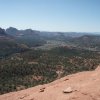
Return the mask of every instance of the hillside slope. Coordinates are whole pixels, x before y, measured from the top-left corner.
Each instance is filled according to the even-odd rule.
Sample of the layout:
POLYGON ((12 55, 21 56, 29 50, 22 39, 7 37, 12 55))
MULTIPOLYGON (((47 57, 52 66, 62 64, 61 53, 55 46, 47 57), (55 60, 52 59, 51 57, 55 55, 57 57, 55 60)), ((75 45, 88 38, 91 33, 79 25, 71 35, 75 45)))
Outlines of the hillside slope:
POLYGON ((79 73, 70 75, 63 78, 55 81, 51 83, 43 85, 41 85, 31 88, 24 90, 21 91, 8 93, 9 94, 0 95, 0 100, 100 100, 100 77, 99 79, 100 73, 100 67, 99 67, 94 71, 81 72, 79 73), (70 87, 72 89, 71 93, 64 93, 63 91, 67 89, 68 88, 70 87))
POLYGON ((90 50, 95 50, 99 51, 100 49, 100 35, 83 35, 83 36, 70 39, 69 41, 74 44, 78 46, 77 47, 85 48, 86 49, 90 49, 88 50, 92 49, 90 50))

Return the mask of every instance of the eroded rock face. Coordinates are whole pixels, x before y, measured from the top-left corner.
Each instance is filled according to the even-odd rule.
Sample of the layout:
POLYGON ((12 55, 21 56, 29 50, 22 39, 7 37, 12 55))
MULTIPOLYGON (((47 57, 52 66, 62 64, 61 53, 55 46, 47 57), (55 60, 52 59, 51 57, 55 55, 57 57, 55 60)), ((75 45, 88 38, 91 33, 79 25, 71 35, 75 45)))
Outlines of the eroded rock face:
POLYGON ((16 92, 8 93, 9 94, 0 95, 0 100, 21 100, 19 99, 24 100, 100 100, 100 77, 99 79, 100 73, 100 69, 99 67, 94 71, 81 72, 79 73, 67 76, 61 79, 55 81, 51 83, 43 85, 40 85, 35 87, 20 91, 16 92), (66 80, 67 79, 69 80, 66 80), (75 91, 76 90, 78 91, 75 91))
POLYGON ((0 28, 0 36, 7 36, 7 35, 4 29, 0 28))

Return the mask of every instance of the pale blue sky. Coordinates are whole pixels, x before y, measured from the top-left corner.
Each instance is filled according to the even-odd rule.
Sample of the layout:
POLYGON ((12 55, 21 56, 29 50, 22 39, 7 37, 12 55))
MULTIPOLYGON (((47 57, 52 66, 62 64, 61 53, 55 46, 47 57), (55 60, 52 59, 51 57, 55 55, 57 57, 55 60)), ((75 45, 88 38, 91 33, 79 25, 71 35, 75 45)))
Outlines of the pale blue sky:
POLYGON ((31 28, 36 30, 53 31, 67 31, 86 32, 100 32, 100 0, 0 0, 0 27, 4 28, 11 27, 9 26, 15 27, 21 29, 31 28))

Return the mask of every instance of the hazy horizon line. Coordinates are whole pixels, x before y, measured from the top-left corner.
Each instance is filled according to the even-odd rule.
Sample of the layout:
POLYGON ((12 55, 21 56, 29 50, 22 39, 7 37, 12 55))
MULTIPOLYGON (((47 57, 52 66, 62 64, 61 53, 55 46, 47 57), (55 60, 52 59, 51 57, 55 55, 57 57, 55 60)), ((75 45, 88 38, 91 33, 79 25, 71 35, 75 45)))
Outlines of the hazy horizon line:
POLYGON ((44 30, 35 29, 30 27, 30 29, 29 27, 25 28, 23 28, 8 26, 10 27, 4 27, 6 28, 0 27, 0 28, 5 29, 5 30, 9 28, 16 28, 18 30, 25 30, 29 29, 37 31, 44 32, 64 32, 64 33, 68 32, 72 33, 70 32, 81 33, 98 33, 96 34, 100 33, 98 30, 98 32, 94 31, 95 32, 87 31, 54 31, 46 30, 42 29, 44 30))

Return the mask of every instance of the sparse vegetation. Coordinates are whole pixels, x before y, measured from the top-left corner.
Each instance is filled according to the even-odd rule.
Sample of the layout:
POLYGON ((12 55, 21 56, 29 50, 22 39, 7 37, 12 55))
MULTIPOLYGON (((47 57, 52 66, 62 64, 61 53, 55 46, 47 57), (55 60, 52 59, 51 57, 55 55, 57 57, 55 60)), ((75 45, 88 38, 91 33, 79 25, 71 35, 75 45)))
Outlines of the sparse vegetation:
POLYGON ((95 69, 96 67, 100 62, 100 55, 99 48, 97 44, 98 43, 99 45, 99 37, 88 36, 88 38, 85 36, 86 41, 84 41, 84 37, 75 38, 75 39, 67 37, 67 34, 63 33, 45 33, 44 31, 44 35, 40 34, 42 32, 36 31, 34 31, 30 29, 24 30, 18 30, 14 28, 10 28, 9 31, 0 29, 1 30, 0 39, 0 94, 6 93, 23 89, 38 85, 38 84, 42 84, 51 82, 57 79, 70 74, 82 71, 91 70, 95 69), (84 43, 87 44, 88 40, 91 40, 91 43, 88 43, 88 47, 85 46, 84 43), (91 45, 92 45, 93 49, 90 49, 91 45))
POLYGON ((0 61, 0 82, 0 94, 18 90, 23 89, 34 86, 40 84, 42 84, 50 82, 56 79, 64 76, 70 74, 75 73, 80 71, 91 70, 95 69, 96 67, 100 62, 100 54, 97 52, 89 51, 85 50, 81 50, 73 48, 59 47, 53 49, 45 51, 43 50, 32 50, 21 53, 14 54, 8 57, 2 58, 0 61), (28 63, 30 62, 36 62, 34 63, 28 63), (60 75, 59 77, 59 72, 61 72, 60 75))

